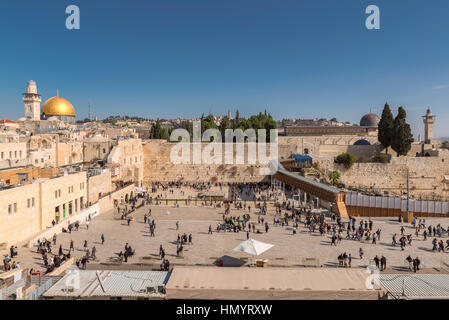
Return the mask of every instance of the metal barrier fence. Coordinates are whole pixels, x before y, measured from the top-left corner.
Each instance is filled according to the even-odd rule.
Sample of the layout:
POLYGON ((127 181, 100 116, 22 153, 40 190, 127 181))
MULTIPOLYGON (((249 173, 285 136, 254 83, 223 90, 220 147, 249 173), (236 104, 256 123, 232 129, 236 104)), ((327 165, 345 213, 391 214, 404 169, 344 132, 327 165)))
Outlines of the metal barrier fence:
POLYGON ((45 283, 38 287, 37 289, 30 293, 27 297, 28 300, 37 300, 41 297, 43 293, 49 289, 53 284, 53 280, 52 279, 48 279, 45 283))
POLYGON ((349 206, 356 206, 376 208, 395 209, 400 209, 404 211, 414 212, 421 213, 449 214, 449 202, 416 200, 408 200, 408 207, 407 204, 407 200, 403 199, 400 197, 372 196, 365 195, 354 192, 346 192, 345 204, 349 206))

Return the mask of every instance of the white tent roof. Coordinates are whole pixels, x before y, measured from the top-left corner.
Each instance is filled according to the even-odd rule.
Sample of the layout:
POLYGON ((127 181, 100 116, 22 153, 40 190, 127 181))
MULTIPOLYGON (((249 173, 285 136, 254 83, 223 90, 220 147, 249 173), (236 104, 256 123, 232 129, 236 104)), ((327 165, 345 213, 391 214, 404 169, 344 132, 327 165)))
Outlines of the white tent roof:
POLYGON ((232 250, 239 252, 244 252, 253 255, 257 256, 268 250, 274 246, 271 244, 264 243, 253 239, 249 239, 249 240, 244 241, 241 243, 235 248, 232 250))

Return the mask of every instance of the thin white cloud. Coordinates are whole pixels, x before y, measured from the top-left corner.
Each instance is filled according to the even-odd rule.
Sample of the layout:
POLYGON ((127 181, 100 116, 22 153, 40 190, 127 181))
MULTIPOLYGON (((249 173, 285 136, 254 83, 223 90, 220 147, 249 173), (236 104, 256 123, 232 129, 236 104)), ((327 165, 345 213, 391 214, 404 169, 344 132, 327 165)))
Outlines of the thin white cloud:
POLYGON ((432 88, 435 90, 437 90, 449 88, 449 84, 443 84, 445 85, 439 85, 432 88))

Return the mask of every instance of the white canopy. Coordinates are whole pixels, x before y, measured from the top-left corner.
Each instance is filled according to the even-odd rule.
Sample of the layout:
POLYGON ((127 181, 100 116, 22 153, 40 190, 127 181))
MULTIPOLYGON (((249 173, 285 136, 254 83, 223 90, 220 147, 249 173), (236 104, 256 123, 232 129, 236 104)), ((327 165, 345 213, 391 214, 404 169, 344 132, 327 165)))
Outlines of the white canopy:
POLYGON ((249 239, 240 243, 237 247, 232 250, 239 252, 244 252, 253 255, 257 256, 268 250, 274 246, 271 244, 264 243, 253 239, 249 239))

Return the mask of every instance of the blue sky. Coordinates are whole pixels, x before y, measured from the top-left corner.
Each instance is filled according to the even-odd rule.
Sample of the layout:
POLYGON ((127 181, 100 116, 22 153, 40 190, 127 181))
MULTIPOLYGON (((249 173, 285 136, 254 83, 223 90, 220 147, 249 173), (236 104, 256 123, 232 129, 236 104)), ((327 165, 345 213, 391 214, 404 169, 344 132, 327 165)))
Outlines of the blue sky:
POLYGON ((379 114, 386 100, 392 107, 405 106, 415 135, 422 134, 422 115, 429 106, 437 116, 436 136, 449 136, 449 0, 370 0, 219 0, 40 0, 0 1, 0 95, 1 117, 16 119, 23 115, 21 96, 29 79, 35 80, 44 99, 54 96, 57 90, 75 106, 79 118, 87 117, 87 101, 91 98, 94 115, 104 118, 109 115, 124 114, 154 118, 195 117, 205 113, 223 114, 239 109, 241 114, 248 115, 267 109, 276 119, 289 118, 337 117, 341 121, 358 122, 362 115, 371 110, 379 114), (368 31, 365 27, 365 8, 370 4, 379 5, 381 12, 381 30, 368 31), (65 8, 72 4, 78 5, 81 12, 81 31, 70 31, 65 28, 65 8))

